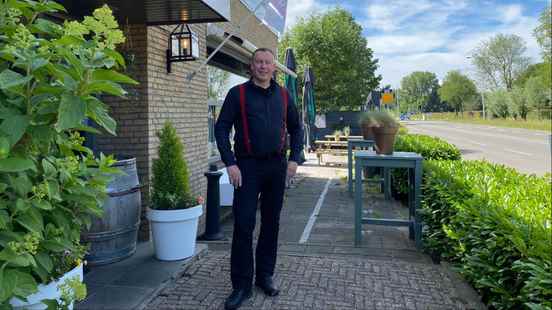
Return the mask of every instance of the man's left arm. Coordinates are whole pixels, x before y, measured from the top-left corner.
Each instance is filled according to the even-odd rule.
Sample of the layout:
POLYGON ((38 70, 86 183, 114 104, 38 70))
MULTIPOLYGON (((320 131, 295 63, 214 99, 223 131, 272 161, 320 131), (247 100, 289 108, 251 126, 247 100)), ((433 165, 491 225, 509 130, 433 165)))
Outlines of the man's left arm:
MULTIPOLYGON (((300 156, 303 149, 303 128, 302 123, 300 119, 298 111, 293 98, 290 97, 288 92, 289 103, 288 101, 287 118, 287 129, 290 136, 290 151, 289 162, 294 162, 289 165, 294 166, 294 170, 292 174, 295 174, 297 164, 300 160, 300 156)), ((290 172, 288 168, 288 174, 290 172)), ((292 177, 293 175, 288 176, 292 177)))

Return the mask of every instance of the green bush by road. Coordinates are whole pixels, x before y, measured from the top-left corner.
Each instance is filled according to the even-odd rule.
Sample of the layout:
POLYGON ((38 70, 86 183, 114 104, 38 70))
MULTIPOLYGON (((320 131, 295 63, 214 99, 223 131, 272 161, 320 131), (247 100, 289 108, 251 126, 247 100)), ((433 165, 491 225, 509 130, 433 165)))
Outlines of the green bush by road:
MULTIPOLYGON (((400 134, 402 135, 397 135, 394 147, 394 151, 409 152, 414 152, 420 154, 425 160, 459 160, 461 157, 461 153, 457 147, 439 138, 418 134, 400 134)), ((408 179, 407 171, 404 169, 394 169, 392 173, 392 183, 393 189, 400 199, 406 199, 408 191, 407 183, 408 179)))
POLYGON ((521 174, 512 169, 482 161, 424 161, 422 209, 424 224, 424 244, 429 251, 441 253, 442 257, 457 264, 461 273, 480 293, 485 301, 490 307, 498 309, 552 309, 552 202, 550 190, 551 183, 549 178, 521 174))

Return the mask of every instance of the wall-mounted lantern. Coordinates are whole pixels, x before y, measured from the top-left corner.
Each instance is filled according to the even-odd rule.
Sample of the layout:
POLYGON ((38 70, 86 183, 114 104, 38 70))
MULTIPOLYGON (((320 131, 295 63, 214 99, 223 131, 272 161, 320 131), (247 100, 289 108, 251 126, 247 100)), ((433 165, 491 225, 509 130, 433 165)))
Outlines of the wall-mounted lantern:
POLYGON ((197 35, 193 32, 191 30, 187 24, 180 24, 172 31, 169 37, 167 53, 167 73, 171 72, 171 62, 192 61, 199 58, 199 41, 197 35))

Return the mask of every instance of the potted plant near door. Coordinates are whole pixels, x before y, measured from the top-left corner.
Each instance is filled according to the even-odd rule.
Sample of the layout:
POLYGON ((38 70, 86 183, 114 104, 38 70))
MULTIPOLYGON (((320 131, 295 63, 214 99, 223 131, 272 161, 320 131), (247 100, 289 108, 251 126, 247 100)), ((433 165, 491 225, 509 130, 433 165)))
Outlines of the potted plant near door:
POLYGON ((194 199, 190 193, 188 170, 183 155, 184 148, 177 134, 176 130, 170 122, 166 122, 162 130, 158 135, 160 143, 158 151, 158 158, 154 160, 151 197, 151 202, 147 215, 150 220, 156 257, 160 260, 170 261, 184 259, 194 254, 195 248, 198 220, 202 213, 202 198, 194 199))
POLYGON ((393 153, 393 147, 396 135, 399 128, 399 124, 392 115, 385 111, 371 111, 363 114, 361 118, 361 124, 363 133, 371 133, 375 142, 376 153, 389 155, 393 153))

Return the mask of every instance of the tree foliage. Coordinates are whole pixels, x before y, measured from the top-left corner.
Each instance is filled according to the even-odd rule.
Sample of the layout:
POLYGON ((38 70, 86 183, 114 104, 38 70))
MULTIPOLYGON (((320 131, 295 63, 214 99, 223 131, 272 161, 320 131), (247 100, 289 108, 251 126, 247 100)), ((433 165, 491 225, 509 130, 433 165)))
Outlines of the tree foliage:
POLYGON ((529 64, 529 59, 524 55, 526 48, 524 40, 520 37, 516 35, 512 35, 498 34, 490 39, 481 43, 473 52, 471 56, 472 62, 476 69, 478 74, 486 86, 494 89, 505 88, 509 90, 512 89, 514 81, 526 70, 529 64))
POLYGON ((400 100, 400 107, 401 111, 423 111, 424 106, 428 105, 431 99, 440 101, 437 96, 439 87, 438 80, 435 74, 431 72, 426 72, 416 71, 403 78, 401 81, 401 87, 399 92, 400 100))
POLYGON ((463 75, 458 71, 451 71, 447 73, 439 92, 441 99, 449 103, 453 108, 456 113, 465 111, 466 104, 471 104, 477 100, 478 96, 477 90, 475 84, 467 76, 463 75))
MULTIPOLYGON (((337 7, 323 14, 319 14, 300 19, 296 25, 285 34, 280 45, 280 50, 285 50, 289 47, 293 48, 298 64, 297 74, 302 77, 306 66, 310 66, 314 74, 315 100, 318 111, 345 110, 352 110, 359 109, 364 103, 369 92, 378 86, 382 76, 376 76, 377 60, 373 58, 373 51, 367 47, 367 40, 363 37, 361 26, 355 22, 351 13, 337 7)), ((283 63, 284 52, 280 56, 283 63)))
POLYGON ((488 97, 486 109, 490 112, 491 116, 501 118, 506 118, 510 116, 508 102, 509 92, 503 89, 500 89, 488 94, 490 95, 486 96, 487 99, 488 97))
POLYGON ((543 57, 546 62, 552 62, 552 6, 549 4, 541 14, 539 18, 539 26, 534 30, 534 34, 538 42, 542 49, 543 57))
POLYGON ((225 94, 226 89, 226 85, 228 82, 230 75, 229 71, 222 70, 212 66, 207 66, 208 80, 208 98, 216 100, 222 100, 225 94))
POLYGON ((536 76, 528 79, 525 85, 525 92, 527 100, 528 106, 537 111, 538 118, 541 118, 541 111, 546 110, 550 110, 552 101, 552 90, 545 85, 543 79, 536 76))
POLYGON ((509 92, 508 97, 508 106, 509 114, 515 118, 521 118, 525 120, 529 111, 528 101, 527 100, 526 91, 521 87, 516 86, 509 92))

